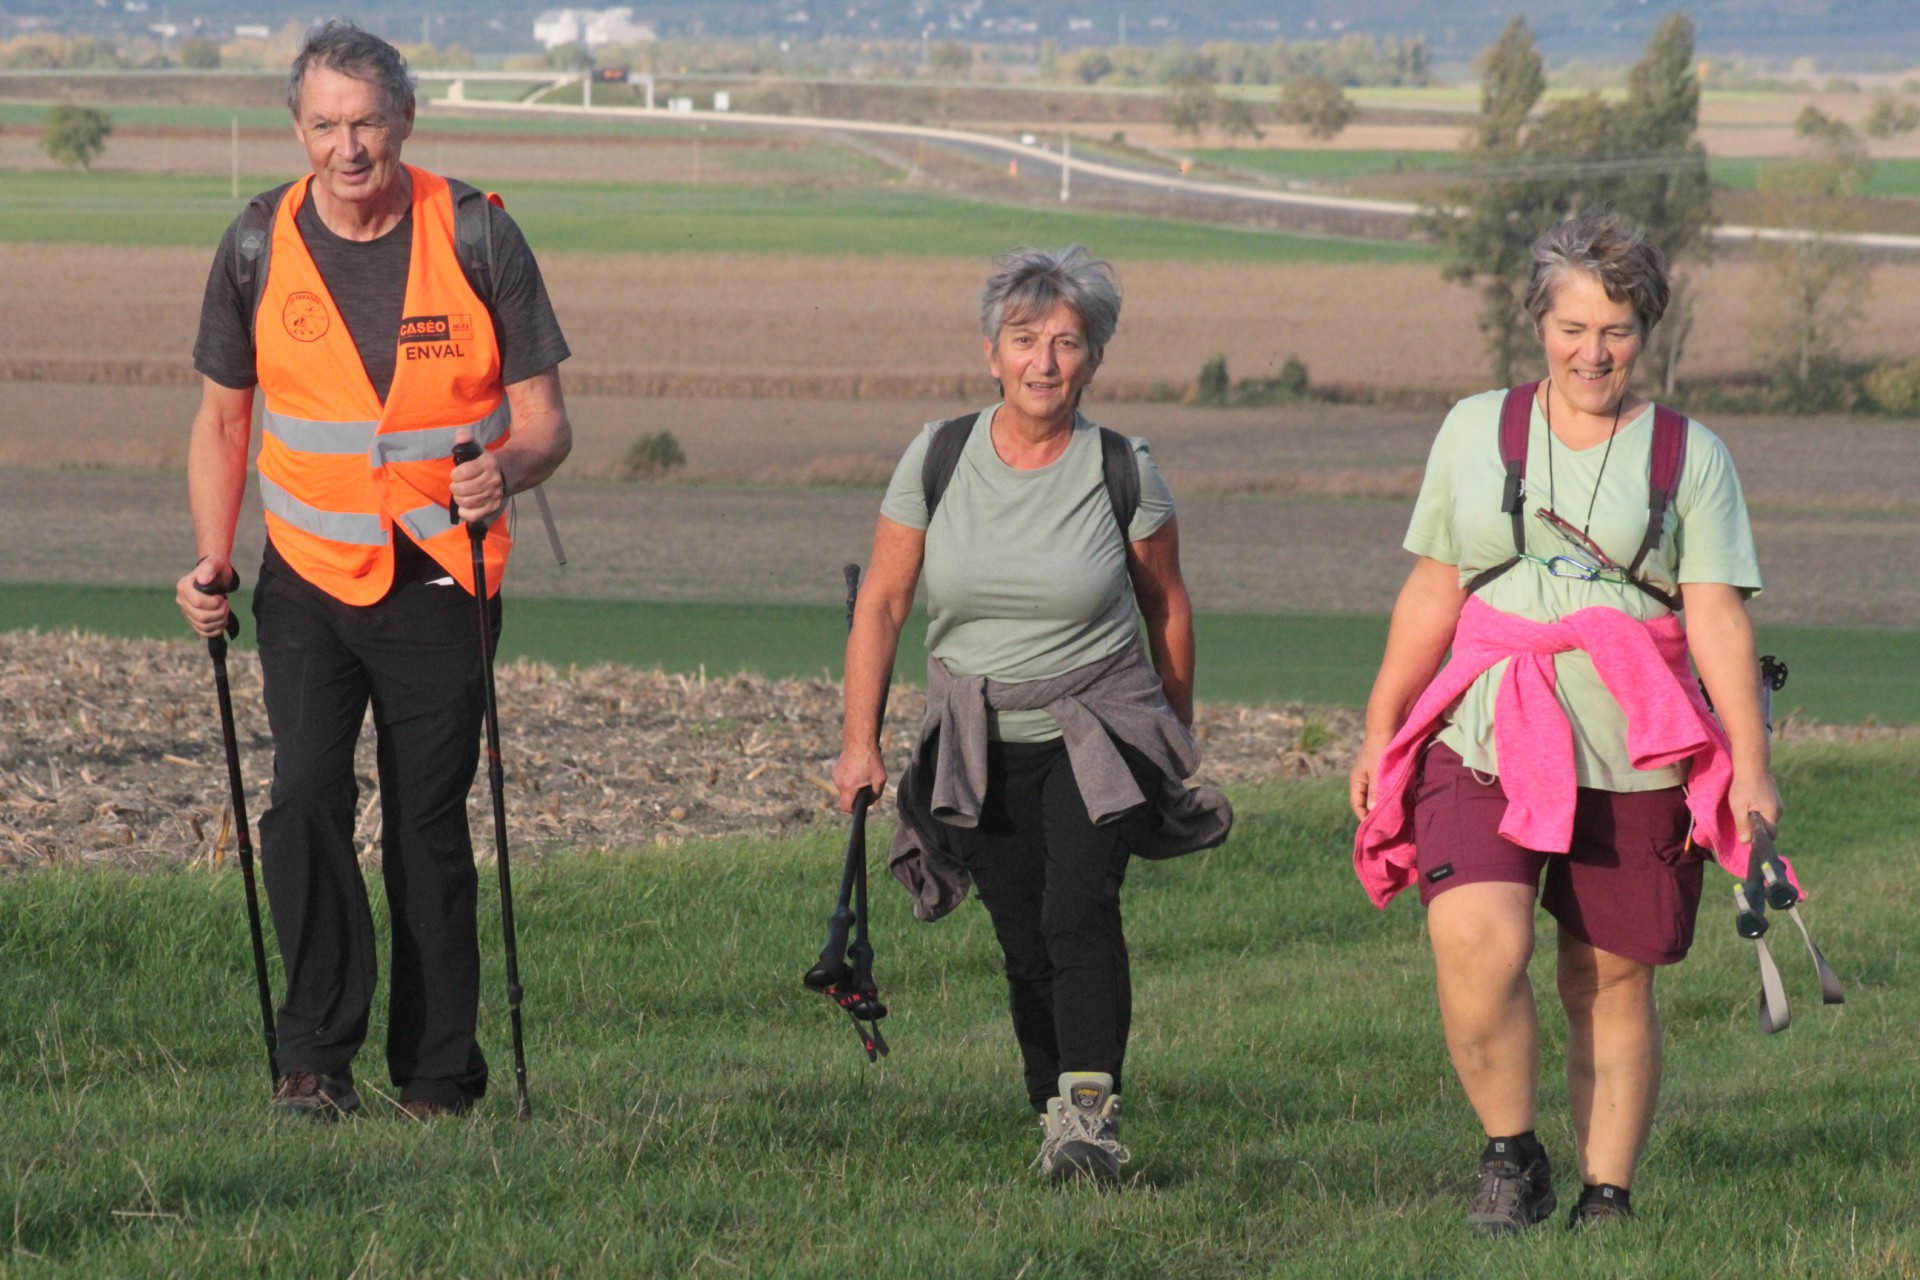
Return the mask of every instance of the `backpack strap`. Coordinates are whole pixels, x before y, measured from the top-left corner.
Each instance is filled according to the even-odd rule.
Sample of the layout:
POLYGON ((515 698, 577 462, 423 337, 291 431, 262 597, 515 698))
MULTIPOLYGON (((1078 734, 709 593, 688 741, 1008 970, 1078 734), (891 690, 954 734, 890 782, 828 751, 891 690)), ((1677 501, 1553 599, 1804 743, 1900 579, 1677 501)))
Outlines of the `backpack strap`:
MULTIPOLYGON (((499 327, 495 304, 497 286, 492 228, 492 210, 505 207, 498 193, 484 192, 460 180, 448 178, 449 193, 455 208, 455 248, 466 280, 487 310, 497 335, 499 327)), ((553 555, 558 565, 565 566, 568 562, 547 495, 542 484, 532 489, 553 555)))
POLYGON ((1130 529, 1139 506, 1140 496, 1139 470, 1131 441, 1117 431, 1100 427, 1104 484, 1123 543, 1130 543, 1130 529))
MULTIPOLYGON (((1118 432, 1102 427, 1100 431, 1103 483, 1117 527, 1124 544, 1140 502, 1139 472, 1131 441, 1118 432)), ((939 422, 923 458, 922 487, 929 523, 952 478, 966 444, 983 414, 968 414, 939 422)))
POLYGON ((1665 517, 1676 494, 1685 459, 1688 425, 1685 415, 1657 402, 1654 407, 1654 430, 1649 467, 1648 523, 1641 544, 1626 571, 1630 583, 1670 610, 1679 610, 1679 597, 1649 583, 1639 577, 1639 570, 1646 559, 1659 545, 1664 529, 1665 517))
POLYGON ((292 183, 287 183, 251 198, 239 215, 237 233, 234 238, 235 274, 246 309, 248 337, 251 342, 267 276, 277 211, 292 183))
POLYGON ((1649 505, 1648 524, 1641 546, 1628 568, 1628 575, 1637 579, 1638 571, 1649 554, 1659 545, 1663 532, 1666 512, 1672 504, 1684 466, 1689 424, 1684 415, 1662 404, 1654 406, 1654 433, 1649 471, 1649 505))
POLYGON ((1513 388, 1507 392, 1501 410, 1498 444, 1505 473, 1501 509, 1510 516, 1515 553, 1503 562, 1483 570, 1468 582, 1466 590, 1471 594, 1498 578, 1518 563, 1525 550, 1525 523, 1524 480, 1534 398, 1539 385, 1538 381, 1513 388))
POLYGON ((491 214, 494 207, 504 208, 503 199, 496 193, 487 193, 459 180, 447 179, 455 209, 455 229, 456 249, 469 284, 489 310, 493 309, 495 295, 494 250, 491 232, 491 214))
POLYGON ((943 420, 936 428, 923 460, 922 487, 929 523, 950 482, 971 432, 982 414, 970 414, 943 420))

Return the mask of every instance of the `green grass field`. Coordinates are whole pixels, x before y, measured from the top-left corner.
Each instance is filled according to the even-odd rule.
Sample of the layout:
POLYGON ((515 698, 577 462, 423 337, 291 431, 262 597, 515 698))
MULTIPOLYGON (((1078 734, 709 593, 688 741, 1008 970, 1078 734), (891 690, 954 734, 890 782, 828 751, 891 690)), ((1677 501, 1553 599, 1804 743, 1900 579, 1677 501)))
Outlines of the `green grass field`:
MULTIPOLYGON (((838 675, 846 626, 842 610, 829 606, 575 600, 511 597, 499 649, 503 662, 523 657, 560 666, 607 662, 690 673, 704 667, 712 676, 750 670, 772 676, 838 675)), ((1212 701, 1358 707, 1364 704, 1384 646, 1386 619, 1369 615, 1213 615, 1197 618, 1199 697, 1212 701)), ((1915 639, 1911 632, 1763 626, 1761 648, 1785 658, 1791 669, 1790 685, 1779 697, 1779 709, 1834 723, 1920 724, 1920 675, 1912 661, 1915 639)), ((181 638, 186 634, 169 592, 161 589, 0 584, 0 615, 10 628, 82 629, 112 635, 181 638)), ((901 680, 918 682, 924 662, 922 619, 910 624, 897 669, 901 680)), ((243 592, 239 612, 251 619, 243 592)))
MULTIPOLYGON (((1116 258, 1267 262, 1422 261, 1431 251, 1398 243, 1229 229, 1146 217, 979 204, 945 196, 897 190, 814 190, 776 187, 648 186, 634 184, 512 183, 503 188, 510 210, 542 252, 623 253, 703 252, 900 254, 979 257, 1018 242, 1084 242, 1116 258)), ((78 242, 212 246, 237 211, 226 179, 116 173, 0 172, 0 239, 22 242, 78 242)), ((242 182, 247 194, 274 181, 256 176, 242 182)))
MULTIPOLYGON (((1920 160, 1893 158, 1875 161, 1872 176, 1863 193, 1868 196, 1920 198, 1920 160)), ((1752 158, 1711 159, 1708 170, 1716 181, 1734 189, 1750 191, 1758 189, 1760 171, 1771 161, 1752 158)))
MULTIPOLYGON (((1131 870, 1127 896, 1136 992, 1127 1092, 1130 1184, 1114 1195, 1038 1185, 1028 1167, 1039 1135, 1024 1105, 991 928, 974 904, 934 927, 914 923, 898 890, 876 886, 874 928, 892 1057, 869 1067, 842 1014, 798 983, 818 948, 839 855, 835 830, 785 844, 713 841, 642 854, 563 855, 515 871, 534 1121, 514 1124, 497 935, 486 928, 482 1034, 495 1069, 494 1091, 473 1118, 422 1126, 395 1118, 383 1095, 380 1010, 358 1077, 370 1114, 336 1127, 270 1122, 238 874, 36 873, 0 881, 0 1236, 6 1275, 628 1275, 1130 1277, 1875 1277, 1914 1274, 1920 1260, 1913 1168, 1920 1149, 1912 1028, 1920 1016, 1916 954, 1904 947, 1920 753, 1909 746, 1795 751, 1781 763, 1792 823, 1782 841, 1816 896, 1806 913, 1849 990, 1846 1008, 1820 1009, 1805 956, 1781 940, 1796 1024, 1772 1039, 1754 1028, 1754 952, 1735 937, 1716 870, 1692 959, 1661 977, 1668 1078, 1629 1225, 1573 1236, 1555 1221, 1518 1240, 1485 1241, 1461 1226, 1481 1137, 1444 1057, 1418 908, 1371 909, 1347 868, 1350 825, 1338 784, 1291 785, 1238 793, 1239 830, 1224 849, 1131 870)), ((1563 1204, 1574 1193, 1559 1014, 1546 997, 1541 1132, 1560 1165, 1563 1204)), ((1551 992, 1552 943, 1543 936, 1534 981, 1551 992)), ((481 920, 496 918, 491 875, 482 874, 481 920)))
POLYGON ((1294 149, 1278 148, 1225 148, 1200 150, 1192 154, 1202 162, 1251 171, 1278 178, 1325 182, 1340 182, 1387 172, 1406 170, 1443 170, 1458 163, 1455 154, 1439 151, 1294 149))

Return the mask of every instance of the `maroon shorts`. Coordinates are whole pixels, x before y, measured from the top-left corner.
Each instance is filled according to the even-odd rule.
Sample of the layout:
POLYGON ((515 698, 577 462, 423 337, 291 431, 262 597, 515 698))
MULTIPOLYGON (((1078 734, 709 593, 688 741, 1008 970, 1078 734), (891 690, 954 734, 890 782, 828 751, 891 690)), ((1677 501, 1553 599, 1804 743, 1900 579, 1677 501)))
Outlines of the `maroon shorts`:
POLYGON ((1687 846, 1690 819, 1681 787, 1631 793, 1578 788, 1572 847, 1566 856, 1521 848, 1498 833, 1507 803, 1498 778, 1483 780, 1465 765, 1457 752, 1435 740, 1424 749, 1412 800, 1421 904, 1458 885, 1487 882, 1540 885, 1542 868, 1547 872, 1539 901, 1567 933, 1599 949, 1650 965, 1676 964, 1690 949, 1702 888, 1704 860, 1687 846))

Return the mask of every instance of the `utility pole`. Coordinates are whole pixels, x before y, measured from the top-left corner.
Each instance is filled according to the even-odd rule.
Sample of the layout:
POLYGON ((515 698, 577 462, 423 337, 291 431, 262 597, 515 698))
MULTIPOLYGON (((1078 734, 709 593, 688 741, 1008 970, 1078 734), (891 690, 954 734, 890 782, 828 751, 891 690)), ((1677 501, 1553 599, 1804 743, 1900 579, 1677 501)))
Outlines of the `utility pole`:
POLYGON ((1070 165, 1071 159, 1070 144, 1071 134, 1063 134, 1062 144, 1060 201, 1065 204, 1070 200, 1070 165))

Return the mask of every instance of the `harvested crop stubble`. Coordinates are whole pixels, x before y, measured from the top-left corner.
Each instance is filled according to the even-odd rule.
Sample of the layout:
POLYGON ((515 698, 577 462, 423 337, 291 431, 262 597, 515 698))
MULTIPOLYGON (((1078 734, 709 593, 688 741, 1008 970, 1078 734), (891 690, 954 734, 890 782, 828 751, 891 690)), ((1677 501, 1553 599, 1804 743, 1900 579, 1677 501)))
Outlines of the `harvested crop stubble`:
MULTIPOLYGON (((825 680, 708 679, 606 666, 563 672, 522 661, 498 671, 510 838, 513 851, 534 854, 567 847, 664 847, 686 838, 746 832, 776 835, 832 817, 831 762, 839 737, 841 687, 825 680)), ((227 813, 227 786, 208 658, 200 644, 28 632, 0 633, 0 716, 14 731, 0 751, 0 869, 102 865, 153 869, 219 866, 236 847, 227 813)), ((1338 773, 1346 768, 1358 741, 1359 719, 1349 711, 1203 706, 1197 729, 1209 752, 1202 778, 1219 783, 1338 773)), ((256 654, 235 651, 229 659, 250 816, 266 811, 271 762, 256 654)), ((364 861, 377 862, 380 838, 371 732, 363 735, 355 770, 362 785, 356 837, 364 861)), ((887 727, 888 759, 899 762, 925 705, 922 690, 897 686, 887 727)), ((470 813, 482 858, 491 848, 485 786, 470 795, 470 813)))

